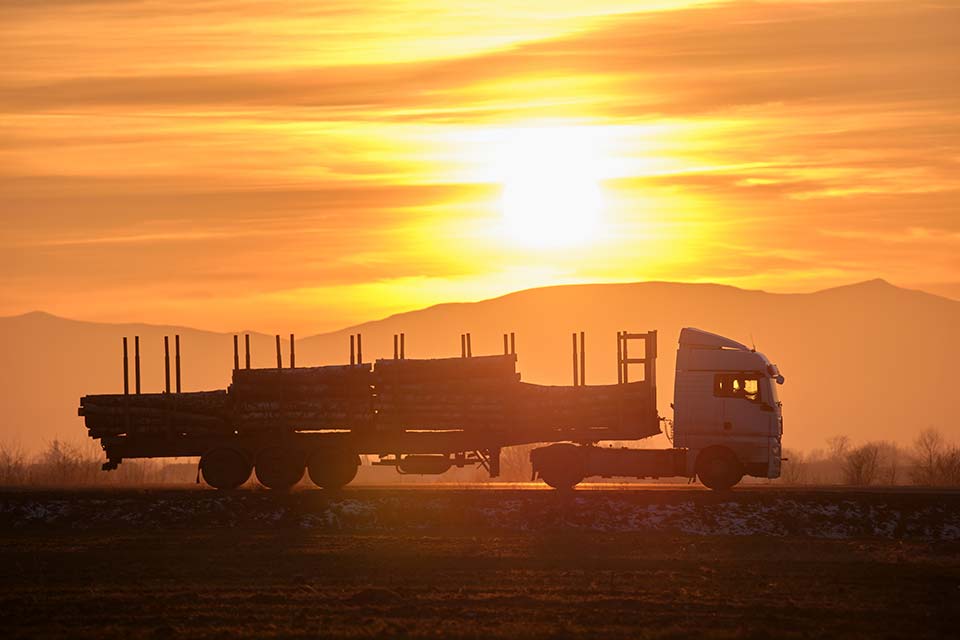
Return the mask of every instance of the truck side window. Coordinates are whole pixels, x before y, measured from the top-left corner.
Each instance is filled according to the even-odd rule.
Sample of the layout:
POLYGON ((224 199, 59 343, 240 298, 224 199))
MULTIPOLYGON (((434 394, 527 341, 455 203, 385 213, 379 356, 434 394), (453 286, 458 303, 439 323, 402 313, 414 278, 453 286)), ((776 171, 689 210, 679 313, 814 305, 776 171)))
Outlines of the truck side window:
POLYGON ((756 403, 761 402, 761 395, 760 391, 759 378, 742 374, 715 374, 714 395, 720 397, 741 398, 756 403))

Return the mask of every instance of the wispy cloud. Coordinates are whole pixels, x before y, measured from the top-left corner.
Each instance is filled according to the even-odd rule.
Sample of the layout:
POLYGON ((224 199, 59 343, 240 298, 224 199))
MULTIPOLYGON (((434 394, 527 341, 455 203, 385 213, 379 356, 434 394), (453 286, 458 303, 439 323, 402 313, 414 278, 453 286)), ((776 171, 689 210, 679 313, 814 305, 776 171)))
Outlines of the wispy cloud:
POLYGON ((447 3, 277 5, 259 2, 141 3, 95 0, 88 2, 9 2, 0 7, 0 56, 17 62, 0 69, 0 209, 3 219, 0 285, 9 292, 0 314, 71 302, 122 292, 128 310, 152 309, 136 291, 182 299, 178 314, 230 283, 230 304, 213 295, 210 306, 258 315, 263 295, 289 301, 305 290, 351 299, 357 318, 385 308, 364 296, 381 296, 399 307, 416 283, 429 282, 430 295, 453 295, 458 285, 475 292, 562 281, 657 279, 719 280, 765 287, 824 285, 874 274, 905 283, 957 282, 960 174, 960 50, 955 43, 960 6, 945 2, 648 3, 642 12, 611 3, 538 3, 479 11, 447 3), (550 255, 517 251, 495 235, 500 187, 492 177, 486 134, 542 120, 588 128, 609 144, 604 177, 610 232, 600 247, 550 255), (238 282, 250 295, 247 306, 232 297, 238 282))

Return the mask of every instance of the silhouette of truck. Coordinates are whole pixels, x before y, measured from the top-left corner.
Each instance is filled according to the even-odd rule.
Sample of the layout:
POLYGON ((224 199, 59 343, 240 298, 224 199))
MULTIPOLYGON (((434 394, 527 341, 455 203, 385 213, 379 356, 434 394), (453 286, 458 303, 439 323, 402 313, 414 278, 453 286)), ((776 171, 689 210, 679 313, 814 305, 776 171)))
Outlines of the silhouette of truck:
POLYGON ((115 469, 125 458, 200 457, 199 473, 213 488, 232 489, 244 484, 253 473, 263 486, 282 491, 299 483, 305 472, 318 487, 338 489, 355 478, 362 453, 378 456, 374 464, 392 465, 403 474, 441 474, 454 466, 483 465, 493 478, 499 475, 502 448, 541 443, 530 452, 533 474, 555 489, 570 489, 587 477, 695 477, 711 489, 730 489, 746 475, 772 479, 780 476, 782 415, 775 387, 784 381, 777 368, 762 354, 735 341, 693 328, 684 328, 680 334, 673 405, 672 449, 639 449, 599 444, 641 440, 662 433, 656 398, 657 333, 618 332, 618 384, 583 385, 582 337, 579 382, 574 334, 574 386, 546 386, 521 382, 514 348, 502 355, 472 357, 466 349, 459 358, 419 360, 398 356, 369 363, 330 366, 257 369, 240 368, 235 341, 233 381, 226 391, 139 393, 139 367, 136 393, 129 393, 125 355, 124 394, 84 396, 79 409, 91 437, 100 440, 107 459, 103 470, 115 469), (642 365, 643 379, 630 382, 631 365, 642 365), (630 355, 630 343, 643 342, 642 357, 630 355))

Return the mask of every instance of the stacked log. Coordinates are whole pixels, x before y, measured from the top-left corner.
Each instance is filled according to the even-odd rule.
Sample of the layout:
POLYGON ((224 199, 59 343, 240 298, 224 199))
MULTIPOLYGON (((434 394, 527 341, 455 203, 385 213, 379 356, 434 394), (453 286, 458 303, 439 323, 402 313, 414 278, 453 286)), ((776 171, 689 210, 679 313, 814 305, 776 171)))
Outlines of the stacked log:
POLYGON ((92 395, 81 398, 80 414, 84 416, 89 435, 94 439, 124 435, 159 435, 188 432, 199 435, 211 435, 229 432, 229 409, 227 391, 215 391, 172 394, 165 393, 92 395))
POLYGON ((88 396, 81 399, 81 410, 91 437, 180 435, 201 436, 335 429, 354 430, 452 430, 501 432, 516 441, 546 440, 562 431, 566 438, 609 434, 610 438, 646 437, 660 432, 650 387, 645 383, 598 386, 553 387, 521 383, 516 370, 516 354, 427 360, 378 360, 373 371, 370 364, 286 369, 236 369, 229 391, 88 396))
POLYGON ((232 402, 234 424, 241 432, 253 432, 275 430, 361 429, 373 422, 373 414, 370 364, 314 367, 290 369, 241 369, 234 371, 233 380, 229 391, 232 402))
POLYGON ((374 381, 376 397, 376 425, 378 429, 468 429, 488 427, 501 427, 509 418, 510 398, 519 382, 514 354, 507 355, 420 360, 378 360, 375 366, 374 381))

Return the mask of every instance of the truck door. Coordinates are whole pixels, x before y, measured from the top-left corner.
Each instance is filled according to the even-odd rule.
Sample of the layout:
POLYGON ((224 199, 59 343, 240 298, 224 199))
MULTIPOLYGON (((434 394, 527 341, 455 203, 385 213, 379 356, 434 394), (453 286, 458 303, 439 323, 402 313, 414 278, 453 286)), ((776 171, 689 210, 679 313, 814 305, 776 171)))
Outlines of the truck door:
POLYGON ((746 373, 723 373, 715 375, 715 395, 722 398, 722 432, 734 436, 768 436, 775 435, 772 429, 774 415, 762 391, 761 377, 756 374, 746 373))
POLYGON ((685 372, 678 371, 676 376, 674 414, 675 419, 674 428, 674 445, 678 447, 701 448, 703 440, 712 441, 720 431, 723 418, 723 399, 716 396, 713 392, 714 379, 712 374, 707 372, 685 372))

